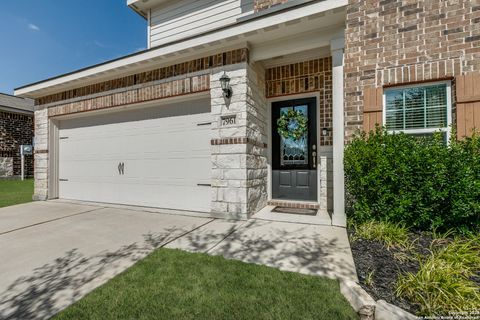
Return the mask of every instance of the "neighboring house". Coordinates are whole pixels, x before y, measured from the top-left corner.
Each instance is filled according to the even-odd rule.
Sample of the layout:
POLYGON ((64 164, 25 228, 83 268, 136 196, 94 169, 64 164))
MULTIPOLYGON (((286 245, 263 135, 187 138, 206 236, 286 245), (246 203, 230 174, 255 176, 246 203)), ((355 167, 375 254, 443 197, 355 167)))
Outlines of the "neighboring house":
MULTIPOLYGON (((18 177, 21 175, 21 166, 20 145, 32 145, 34 135, 33 130, 34 122, 33 118, 34 114, 34 100, 22 98, 0 93, 0 179, 18 177)), ((33 156, 25 156, 25 174, 28 176, 33 176, 33 156)))
POLYGON ((35 199, 62 198, 209 212, 222 217, 248 218, 269 204, 297 207, 319 208, 323 212, 330 211, 333 225, 345 226, 343 158, 344 145, 358 129, 371 130, 377 122, 393 130, 425 135, 439 129, 450 135, 452 125, 456 125, 458 138, 470 134, 473 126, 480 126, 480 27, 480 6, 477 1, 457 0, 396 1, 298 0, 201 0, 197 1, 129 0, 128 5, 147 20, 148 50, 16 89, 15 95, 36 99, 35 124, 37 137, 35 199))

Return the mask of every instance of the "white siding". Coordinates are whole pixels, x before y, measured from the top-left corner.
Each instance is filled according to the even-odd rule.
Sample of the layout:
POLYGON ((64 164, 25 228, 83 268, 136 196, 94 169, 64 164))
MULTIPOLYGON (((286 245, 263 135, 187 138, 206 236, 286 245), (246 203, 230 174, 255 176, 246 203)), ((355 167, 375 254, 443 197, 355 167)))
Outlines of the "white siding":
POLYGON ((201 0, 195 1, 181 0, 179 1, 171 1, 164 5, 151 10, 149 31, 150 37, 150 47, 154 47, 163 44, 182 39, 226 26, 234 23, 242 16, 253 13, 253 0, 201 0))

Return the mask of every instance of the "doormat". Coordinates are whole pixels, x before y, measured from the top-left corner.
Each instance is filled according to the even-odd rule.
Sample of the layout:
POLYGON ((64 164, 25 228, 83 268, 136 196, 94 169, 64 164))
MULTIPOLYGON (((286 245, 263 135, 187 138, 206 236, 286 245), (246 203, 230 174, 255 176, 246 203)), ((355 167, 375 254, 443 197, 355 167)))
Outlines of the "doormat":
POLYGON ((316 216, 318 211, 317 209, 294 208, 292 208, 277 206, 271 211, 273 212, 291 214, 295 214, 312 216, 316 216))

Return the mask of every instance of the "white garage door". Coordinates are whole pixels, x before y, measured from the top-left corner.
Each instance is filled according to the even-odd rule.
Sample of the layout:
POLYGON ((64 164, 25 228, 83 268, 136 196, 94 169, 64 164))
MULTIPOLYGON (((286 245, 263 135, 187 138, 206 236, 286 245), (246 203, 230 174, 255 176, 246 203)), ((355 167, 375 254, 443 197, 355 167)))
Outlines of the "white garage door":
POLYGON ((126 111, 79 118, 60 122, 59 129, 59 198, 68 199, 156 207, 209 212, 211 195, 210 188, 211 179, 210 124, 210 100, 196 100, 131 111, 126 111))

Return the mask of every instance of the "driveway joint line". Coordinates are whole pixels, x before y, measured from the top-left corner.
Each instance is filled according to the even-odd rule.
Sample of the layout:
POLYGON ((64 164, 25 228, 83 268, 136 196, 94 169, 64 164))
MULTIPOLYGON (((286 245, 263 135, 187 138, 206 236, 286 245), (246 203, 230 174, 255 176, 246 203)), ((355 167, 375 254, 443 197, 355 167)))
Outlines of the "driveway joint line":
POLYGON ((69 201, 69 200, 56 199, 51 201, 62 203, 81 205, 90 206, 94 206, 103 205, 103 208, 108 209, 115 209, 133 211, 146 213, 153 214, 161 214, 175 216, 191 217, 195 218, 204 219, 219 219, 209 215, 205 212, 193 211, 164 208, 151 207, 137 206, 118 204, 113 204, 97 202, 79 201, 78 203, 69 201), (171 212, 161 211, 159 210, 171 210, 176 212, 171 212), (190 214, 189 212, 199 213, 197 214, 190 214))
POLYGON ((173 238, 173 239, 168 241, 160 246, 158 247, 161 248, 162 248, 175 241, 205 226, 211 223, 216 220, 218 220, 215 218, 210 218, 211 220, 204 223, 190 230, 183 233, 178 236, 173 238))
POLYGON ((105 209, 102 207, 97 207, 97 208, 90 210, 84 211, 77 213, 57 218, 44 221, 33 224, 26 226, 6 231, 2 232, 0 232, 0 236, 1 236, 18 231, 34 227, 52 222, 72 217, 79 215, 93 212, 98 210, 105 209))
POLYGON ((204 253, 209 253, 217 247, 229 237, 234 233, 240 229, 246 224, 248 223, 248 220, 242 223, 236 228, 235 228, 227 234, 213 246, 204 253))

